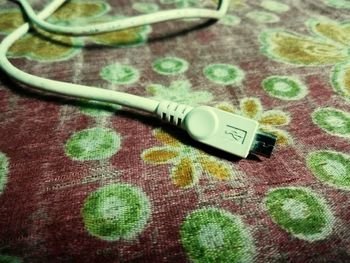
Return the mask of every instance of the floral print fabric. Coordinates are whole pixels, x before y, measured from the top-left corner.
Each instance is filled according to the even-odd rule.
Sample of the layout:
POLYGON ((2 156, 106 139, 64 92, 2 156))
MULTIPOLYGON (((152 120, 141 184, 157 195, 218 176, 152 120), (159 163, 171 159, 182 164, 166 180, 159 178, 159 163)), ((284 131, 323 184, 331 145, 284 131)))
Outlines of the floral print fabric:
MULTIPOLYGON (((289 0, 231 0, 228 14, 219 22, 207 25, 206 20, 192 19, 142 26, 110 33, 84 37, 74 37, 48 33, 34 27, 10 49, 8 55, 17 66, 27 72, 53 79, 130 93, 159 100, 168 100, 192 106, 207 105, 252 119, 259 123, 261 132, 274 134, 278 140, 271 159, 252 155, 245 159, 241 159, 195 142, 182 130, 163 123, 148 115, 116 105, 83 99, 72 99, 38 91, 16 83, 0 72, 0 262, 346 262, 350 260, 350 191, 350 37, 349 2, 344 0, 295 1, 289 0)), ((53 23, 66 26, 99 23, 166 9, 195 7, 216 8, 218 0, 163 0, 155 1, 73 0, 68 2, 47 20, 53 23)), ((1 39, 26 21, 15 2, 0 0, 0 35, 1 39)), ((40 10, 47 1, 35 1, 35 10, 40 10)))

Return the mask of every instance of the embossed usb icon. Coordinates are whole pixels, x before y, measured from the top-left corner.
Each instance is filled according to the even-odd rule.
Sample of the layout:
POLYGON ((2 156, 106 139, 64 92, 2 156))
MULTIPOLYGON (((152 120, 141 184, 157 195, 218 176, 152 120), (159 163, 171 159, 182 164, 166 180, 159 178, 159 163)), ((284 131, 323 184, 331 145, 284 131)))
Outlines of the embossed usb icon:
POLYGON ((230 125, 226 125, 225 134, 225 138, 229 139, 232 141, 234 141, 241 144, 245 144, 244 143, 247 133, 247 131, 240 129, 236 127, 230 125))

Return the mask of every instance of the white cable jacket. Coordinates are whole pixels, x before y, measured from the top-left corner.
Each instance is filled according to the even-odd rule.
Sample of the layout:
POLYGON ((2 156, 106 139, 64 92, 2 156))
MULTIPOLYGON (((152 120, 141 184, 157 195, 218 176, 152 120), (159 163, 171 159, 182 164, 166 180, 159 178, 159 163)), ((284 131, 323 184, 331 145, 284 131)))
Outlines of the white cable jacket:
MULTIPOLYGON (((89 99, 119 104, 125 106, 141 110, 148 112, 155 113, 157 106, 160 103, 154 100, 133 95, 121 92, 118 92, 105 89, 57 81, 43 78, 26 73, 13 66, 7 58, 6 53, 16 40, 17 40, 27 33, 29 29, 29 24, 26 23, 10 34, 0 43, 0 66, 8 75, 23 83, 43 90, 64 95, 89 99)), ((39 14, 40 19, 44 19, 51 15, 65 0, 54 0, 39 14)))
MULTIPOLYGON (((114 103, 149 112, 168 122, 185 129, 190 135, 194 139, 209 146, 246 158, 250 152, 261 154, 269 157, 272 151, 276 141, 275 137, 268 135, 257 133, 259 125, 256 121, 223 111, 212 107, 204 106, 193 108, 189 106, 167 101, 158 101, 121 92, 51 80, 32 75, 22 71, 12 65, 6 56, 8 51, 14 42, 26 34, 30 28, 28 22, 10 34, 0 43, 0 66, 8 75, 21 82, 40 89, 51 92, 76 97, 114 103), (228 140, 225 134, 232 135, 228 140)), ((40 22, 47 18, 65 2, 65 0, 53 0, 37 17, 31 8, 26 10, 30 18, 34 15, 36 20, 40 22)), ((171 19, 184 18, 184 16, 170 16, 171 11, 166 18, 163 12, 157 18, 150 21, 141 21, 137 19, 148 17, 148 16, 140 16, 135 18, 122 20, 132 23, 120 29, 163 21, 171 19)), ((228 0, 222 0, 220 7, 220 12, 227 9, 229 2, 228 0)), ((106 23, 106 32, 116 30, 116 22, 113 22, 114 29, 109 28, 106 23)), ((22 4, 26 4, 26 0, 19 0, 22 4)), ((88 32, 96 32, 96 27, 88 32)), ((64 33, 67 33, 67 28, 64 26, 64 33)), ((202 17, 198 15, 189 17, 202 17)), ((102 27, 97 30, 105 30, 102 27)), ((77 27, 78 31, 83 29, 77 27)), ((55 28, 53 31, 58 32, 55 28)))
POLYGON ((205 18, 220 19, 226 14, 230 0, 223 0, 219 10, 215 10, 196 8, 177 9, 161 11, 155 13, 120 19, 113 21, 99 24, 84 26, 62 26, 49 23, 37 16, 29 3, 25 0, 17 0, 22 6, 26 14, 30 19, 34 23, 39 27, 47 31, 61 34, 82 35, 89 35, 115 31, 143 25, 157 23, 170 20, 189 18, 205 18))
MULTIPOLYGON (((47 79, 29 74, 20 70, 11 64, 6 55, 8 51, 14 42, 26 34, 30 27, 28 23, 26 23, 7 36, 0 44, 0 67, 11 77, 25 84, 47 91, 64 95, 94 100, 119 104, 125 106, 141 110, 155 114, 159 103, 158 101, 126 93, 99 88, 69 83, 47 79)), ((142 25, 176 19, 193 17, 220 18, 226 14, 230 0, 223 0, 220 5, 220 9, 216 11, 203 9, 184 9, 163 11, 152 14, 138 16, 92 26, 74 27, 64 27, 51 24, 43 21, 58 9, 67 0, 54 0, 37 16, 26 0, 17 0, 21 3, 29 18, 38 25, 43 27, 45 30, 52 31, 56 33, 77 34, 91 34, 114 31, 142 25)))

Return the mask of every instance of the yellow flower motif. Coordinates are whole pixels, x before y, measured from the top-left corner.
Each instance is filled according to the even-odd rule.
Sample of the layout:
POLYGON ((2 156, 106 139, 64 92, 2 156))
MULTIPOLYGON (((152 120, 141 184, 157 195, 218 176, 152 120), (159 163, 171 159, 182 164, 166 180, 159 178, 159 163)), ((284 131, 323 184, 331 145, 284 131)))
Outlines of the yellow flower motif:
MULTIPOLYGON (((141 26, 123 30, 108 33, 104 33, 91 36, 89 39, 93 42, 97 44, 107 45, 112 46, 119 46, 117 47, 125 46, 136 45, 144 43, 147 39, 148 35, 151 31, 151 26, 145 25, 146 26, 141 26)), ((99 23, 106 22, 120 18, 120 19, 123 17, 113 17, 105 16, 100 18, 90 21, 90 23, 99 23)))
MULTIPOLYGON (((35 60, 42 61, 55 61, 64 60, 70 58, 79 52, 83 45, 82 38, 75 38, 63 35, 52 34, 36 28, 35 30, 27 34, 15 43, 9 51, 9 55, 13 57, 24 57, 35 60)), ((85 23, 91 24, 104 22, 116 19, 108 16, 99 17, 106 13, 110 8, 109 4, 99 1, 69 1, 52 15, 49 20, 51 23, 55 23, 67 26, 71 26, 77 24, 81 25, 85 23)), ((122 46, 139 44, 146 41, 148 34, 151 30, 151 26, 142 26, 110 33, 106 33, 88 37, 94 43, 121 47, 122 46)), ((8 9, 0 12, 0 32, 5 34, 9 33, 17 28, 25 22, 21 12, 16 9, 8 9)))
POLYGON ((74 19, 74 20, 83 18, 96 17, 100 16, 110 10, 110 6, 106 3, 101 1, 68 1, 61 7, 50 17, 50 21, 58 21, 60 22, 64 20, 70 20, 74 19))
MULTIPOLYGON (((68 59, 80 51, 79 46, 83 45, 79 40, 71 37, 49 33, 35 28, 35 31, 30 32, 16 42, 9 51, 9 55, 13 57, 28 57, 26 58, 42 61, 54 61, 68 59)), ((20 11, 16 9, 8 9, 0 12, 0 33, 8 34, 20 26, 25 23, 25 21, 20 11)), ((67 10, 68 6, 62 8, 62 10, 67 10)), ((57 18, 54 14, 52 18, 57 18)))
MULTIPOLYGON (((123 17, 101 16, 111 9, 107 3, 94 1, 92 2, 71 1, 66 4, 56 12, 54 14, 50 19, 50 21, 57 22, 70 26, 70 25, 95 24, 111 21, 123 17)), ((86 38, 98 44, 121 47, 120 46, 140 44, 146 41, 148 34, 151 30, 151 27, 147 25, 114 32, 98 34, 86 38)))
POLYGON ((0 33, 7 34, 13 31, 17 28, 24 24, 24 20, 23 15, 18 9, 6 9, 0 11, 0 33))
POLYGON ((41 61, 55 61, 64 60, 70 58, 76 54, 80 51, 81 42, 70 37, 48 33, 41 30, 39 30, 34 32, 30 32, 20 39, 10 48, 9 53, 10 57, 25 57, 36 60, 41 61))
POLYGON ((171 177, 175 185, 179 187, 186 188, 190 187, 197 183, 201 174, 205 173, 219 180, 228 180, 233 174, 232 168, 226 163, 208 155, 204 152, 182 143, 166 132, 159 129, 154 130, 154 135, 158 141, 162 143, 165 146, 155 147, 145 150, 142 154, 142 158, 146 163, 153 164, 173 164, 170 170, 171 177))
MULTIPOLYGON (((82 2, 76 1, 70 1, 66 3, 52 15, 49 19, 51 23, 57 23, 68 22, 65 20, 70 20, 72 19, 77 20, 85 18, 97 17, 102 15, 108 11, 110 7, 107 3, 101 2, 92 2, 86 1, 82 2)), ((21 25, 25 23, 22 12, 18 9, 6 9, 1 11, 0 12, 0 33, 4 33, 6 34, 11 32, 17 28, 21 25)))
POLYGON ((271 58, 278 61, 297 65, 312 66, 335 65, 333 70, 331 79, 334 90, 346 98, 350 98, 350 72, 349 68, 350 56, 350 22, 340 22, 324 19, 322 20, 309 20, 306 24, 312 35, 310 36, 303 35, 283 30, 275 30, 263 32, 261 36, 262 48, 262 52, 271 58))
POLYGON ((280 126, 284 126, 289 124, 290 120, 290 116, 286 113, 280 110, 272 110, 264 111, 260 101, 258 98, 253 98, 249 97, 241 100, 240 103, 240 110, 231 104, 227 103, 222 103, 217 105, 216 107, 222 110, 238 114, 255 120, 259 122, 261 130, 265 132, 273 134, 277 137, 277 144, 281 146, 286 146, 291 144, 293 140, 288 132, 278 128, 280 126))
POLYGON ((325 20, 311 20, 306 23, 307 25, 314 36, 311 37, 282 30, 267 31, 262 34, 261 38, 263 45, 263 52, 274 59, 284 62, 300 65, 310 65, 315 66, 331 64, 348 60, 350 57, 348 50, 350 43, 350 23, 341 23, 325 20))

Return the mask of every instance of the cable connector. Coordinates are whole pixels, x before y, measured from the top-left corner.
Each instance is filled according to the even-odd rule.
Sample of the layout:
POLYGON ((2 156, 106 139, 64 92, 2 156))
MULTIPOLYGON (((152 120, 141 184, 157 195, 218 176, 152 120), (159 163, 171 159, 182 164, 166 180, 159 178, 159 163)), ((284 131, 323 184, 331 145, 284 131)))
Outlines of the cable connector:
POLYGON ((276 143, 276 138, 274 135, 261 132, 257 132, 259 133, 256 133, 255 139, 253 143, 250 151, 259 155, 262 155, 266 157, 270 157, 276 143))
MULTIPOLYGON (((171 115, 164 111, 159 110, 159 106, 157 112, 159 117, 181 127, 186 130, 193 139, 210 146, 241 157, 246 158, 250 152, 270 157, 276 141, 276 138, 272 135, 258 132, 259 124, 254 120, 250 119, 231 113, 207 106, 201 106, 194 108, 181 105, 177 105, 173 103, 166 107, 167 110, 172 109, 171 115), (176 115, 177 111, 181 116, 176 115), (173 109, 181 109, 180 111, 173 109)), ((162 107, 164 109, 164 103, 162 107)))
POLYGON ((265 134, 258 132, 259 124, 254 120, 250 119, 211 107, 205 106, 201 106, 193 109, 186 115, 183 126, 192 138, 206 144, 241 157, 246 158, 250 152, 270 157, 275 144, 276 139, 273 135, 265 134))

